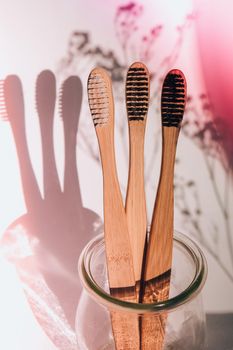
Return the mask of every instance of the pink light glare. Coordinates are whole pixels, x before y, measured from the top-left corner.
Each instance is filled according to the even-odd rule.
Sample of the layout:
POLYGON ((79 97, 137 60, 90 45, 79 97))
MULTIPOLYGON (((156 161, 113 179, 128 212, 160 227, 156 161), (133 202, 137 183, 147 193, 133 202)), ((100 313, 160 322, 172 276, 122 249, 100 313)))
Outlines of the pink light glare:
POLYGON ((213 106, 215 115, 219 116, 225 120, 225 121, 231 129, 231 133, 233 134, 233 101, 232 97, 233 85, 233 68, 232 64, 233 58, 233 27, 232 23, 233 3, 227 0, 223 0, 220 7, 219 5, 219 1, 215 0, 196 1, 198 10, 197 30, 199 42, 200 54, 206 86, 213 106))

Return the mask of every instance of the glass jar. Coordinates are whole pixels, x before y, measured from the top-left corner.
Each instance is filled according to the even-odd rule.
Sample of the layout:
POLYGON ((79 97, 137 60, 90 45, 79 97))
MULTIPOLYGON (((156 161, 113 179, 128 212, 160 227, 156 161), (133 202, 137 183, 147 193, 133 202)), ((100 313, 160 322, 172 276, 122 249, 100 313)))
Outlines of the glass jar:
POLYGON ((84 289, 77 309, 76 320, 76 333, 78 344, 80 350, 115 350, 114 339, 112 334, 111 317, 112 312, 118 313, 129 318, 148 319, 160 317, 166 319, 166 325, 165 338, 161 349, 166 350, 199 350, 206 349, 205 332, 205 314, 203 309, 201 291, 207 278, 207 266, 205 258, 199 247, 189 237, 175 231, 172 269, 170 287, 170 295, 167 301, 150 304, 131 303, 114 298, 109 294, 109 289, 107 277, 104 240, 103 235, 99 235, 87 244, 82 253, 79 260, 79 273, 84 289))

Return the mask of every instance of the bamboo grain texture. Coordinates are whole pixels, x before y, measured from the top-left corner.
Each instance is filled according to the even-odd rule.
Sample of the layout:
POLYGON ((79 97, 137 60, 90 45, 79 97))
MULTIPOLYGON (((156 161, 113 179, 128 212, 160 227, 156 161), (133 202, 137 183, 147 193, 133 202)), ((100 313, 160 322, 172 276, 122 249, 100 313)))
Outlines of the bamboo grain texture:
MULTIPOLYGON (((150 235, 148 244, 145 264, 143 290, 143 303, 159 302, 167 300, 169 297, 170 281, 172 262, 174 219, 174 183, 173 185, 176 149, 180 128, 180 124, 182 120, 185 106, 186 92, 186 83, 182 72, 178 70, 172 70, 167 75, 163 84, 161 104, 162 116, 162 159, 159 183, 157 193, 152 220, 150 235)), ((163 314, 149 318, 142 319, 141 326, 141 350, 147 350, 152 349, 159 350, 163 349, 166 328, 167 314, 163 314)))
MULTIPOLYGON (((129 131, 130 154, 128 184, 125 208, 124 208, 117 174, 114 147, 114 106, 110 79, 104 69, 97 68, 92 71, 89 77, 88 91, 89 103, 98 140, 102 164, 104 188, 104 225, 106 253, 110 291, 111 295, 125 301, 149 303, 162 302, 169 298, 173 243, 174 207, 174 193, 173 184, 175 160, 177 142, 184 111, 186 95, 186 83, 183 73, 178 70, 173 70, 168 73, 164 81, 162 93, 161 107, 162 111, 162 158, 159 184, 153 214, 149 240, 146 242, 146 205, 144 185, 144 148, 145 126, 149 100, 149 74, 145 66, 139 62, 135 62, 128 70, 126 82, 126 101, 129 131), (139 291, 139 285, 143 288, 139 291)), ((141 315, 139 321, 138 316, 132 316, 120 311, 111 310, 111 320, 116 349, 163 350, 166 330, 167 314, 141 315)))
MULTIPOLYGON (((104 204, 104 229, 106 254, 110 292, 112 296, 123 300, 136 302, 135 279, 133 265, 133 260, 130 243, 126 216, 117 175, 114 147, 114 109, 111 82, 106 71, 100 68, 96 68, 91 73, 89 77, 88 91, 89 103, 98 140, 101 158, 103 174, 104 204)), ((125 349, 140 350, 139 324, 137 319, 130 319, 121 313, 115 312, 111 312, 111 317, 114 339, 117 350, 125 349)))
POLYGON ((127 191, 126 198, 126 206, 125 204, 129 232, 134 266, 134 270, 137 289, 137 301, 139 301, 140 284, 142 269, 142 265, 146 235, 147 222, 146 205, 144 182, 144 149, 145 131, 147 116, 149 101, 149 90, 150 86, 149 73, 145 65, 140 62, 135 62, 129 67, 126 80, 126 102, 129 131, 129 170, 127 191))
MULTIPOLYGON (((175 128, 164 128, 163 133, 163 150, 161 172, 152 223, 148 246, 144 277, 145 276, 143 296, 143 303, 153 303, 163 301, 169 299, 170 275, 172 260, 173 232, 173 208, 174 202, 173 179, 176 147, 179 129, 175 128)), ((142 319, 141 338, 141 350, 147 350, 151 349, 160 350, 163 348, 167 315, 165 314, 160 316, 148 317, 142 319)))

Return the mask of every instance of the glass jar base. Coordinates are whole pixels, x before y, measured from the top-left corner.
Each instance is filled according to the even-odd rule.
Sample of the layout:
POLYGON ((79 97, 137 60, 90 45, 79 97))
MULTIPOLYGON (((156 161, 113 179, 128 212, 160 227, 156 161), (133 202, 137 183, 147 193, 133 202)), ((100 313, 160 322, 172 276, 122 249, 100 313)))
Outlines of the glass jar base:
MULTIPOLYGON (((163 350, 202 350, 206 349, 205 333, 205 314, 202 303, 201 291, 206 279, 207 273, 207 268, 205 259, 199 247, 191 239, 184 235, 176 232, 174 238, 173 260, 170 287, 170 296, 168 300, 152 304, 144 304, 132 303, 117 299, 110 295, 107 280, 106 261, 103 236, 97 237, 88 244, 81 255, 79 263, 79 272, 85 291, 78 307, 76 317, 76 336, 82 350, 115 350, 115 343, 113 337, 111 318, 112 313, 121 315, 127 320, 135 316, 138 326, 144 322, 145 328, 141 328, 140 337, 146 347, 149 343, 149 349, 153 349, 153 344, 161 344, 161 338, 157 337, 161 329, 157 327, 159 323, 161 328, 161 319, 166 320, 163 329, 162 345, 163 350), (143 337, 143 329, 147 331, 143 337)), ((126 327, 126 333, 124 333, 124 325, 122 322, 121 327, 122 334, 128 336, 123 339, 134 339, 135 335, 134 331, 126 327)))

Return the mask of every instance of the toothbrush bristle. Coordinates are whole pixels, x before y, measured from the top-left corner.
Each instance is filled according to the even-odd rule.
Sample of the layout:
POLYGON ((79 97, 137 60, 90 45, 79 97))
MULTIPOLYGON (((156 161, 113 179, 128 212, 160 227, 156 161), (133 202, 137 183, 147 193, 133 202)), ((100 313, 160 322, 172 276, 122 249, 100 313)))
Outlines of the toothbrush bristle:
POLYGON ((165 78, 163 85, 162 92, 161 102, 162 120, 162 125, 168 127, 179 127, 182 121, 185 108, 186 98, 186 83, 184 75, 180 70, 174 69, 169 72, 165 78))
POLYGON ((135 63, 131 65, 127 73, 126 86, 126 102, 128 117, 129 121, 143 121, 146 117, 148 111, 149 99, 149 74, 147 69, 145 65, 139 62, 135 62, 135 63))
POLYGON ((104 69, 100 68, 96 68, 91 71, 88 80, 88 95, 89 105, 93 121, 95 127, 99 127, 103 126, 107 124, 110 116, 112 113, 112 105, 113 107, 112 98, 111 82, 107 73, 104 69))

